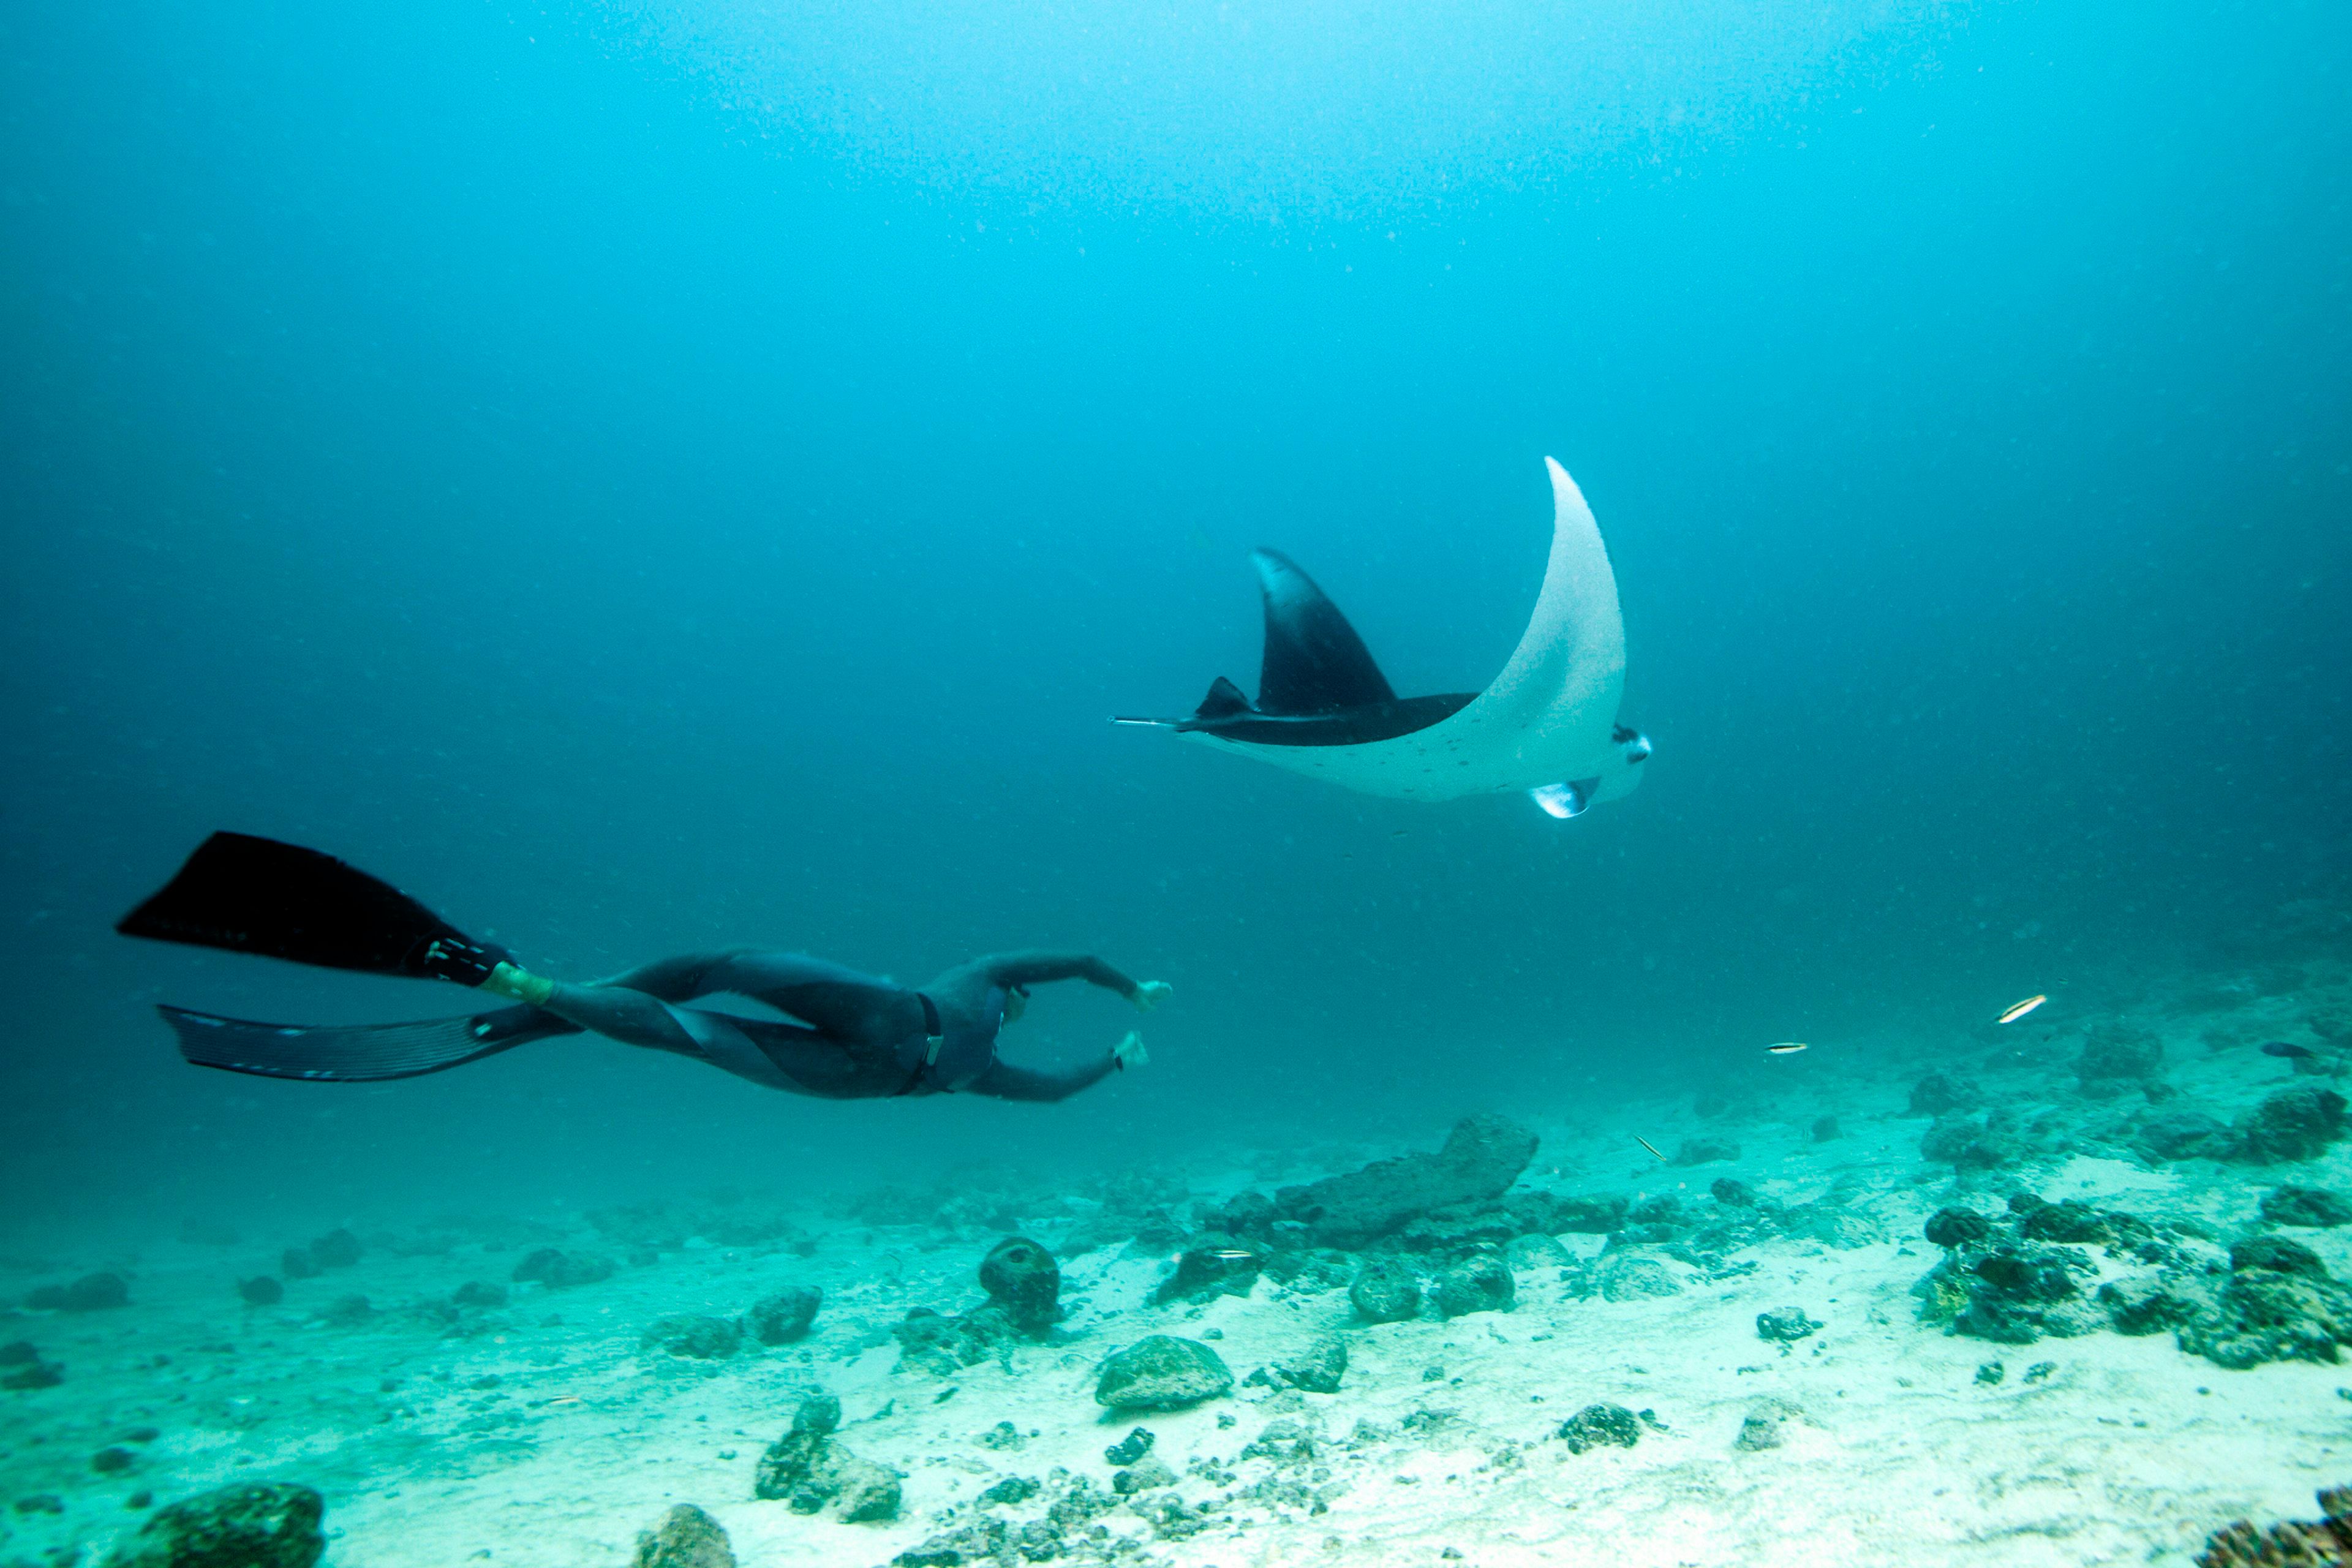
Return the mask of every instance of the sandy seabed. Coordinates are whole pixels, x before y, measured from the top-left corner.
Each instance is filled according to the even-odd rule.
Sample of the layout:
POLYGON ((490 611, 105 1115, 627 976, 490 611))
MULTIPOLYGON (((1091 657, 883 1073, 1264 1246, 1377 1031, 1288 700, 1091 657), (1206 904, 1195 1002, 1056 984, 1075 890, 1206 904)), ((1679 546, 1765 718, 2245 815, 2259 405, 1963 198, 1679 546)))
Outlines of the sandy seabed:
MULTIPOLYGON (((1109 1205, 1079 1191, 1003 1200, 994 1224, 919 1194, 766 1210, 769 1235, 730 1246, 693 1233, 633 1248, 576 1216, 493 1216, 381 1228, 354 1218, 363 1253, 259 1307, 238 1302, 236 1281, 276 1263, 276 1243, 163 1239, 127 1256, 6 1259, 0 1287, 12 1298, 91 1268, 127 1276, 131 1303, 98 1311, 14 1311, 0 1340, 27 1340, 64 1380, 0 1398, 0 1563, 100 1562, 161 1504, 238 1479, 295 1480, 323 1493, 333 1568, 624 1563, 672 1504, 697 1503, 721 1522, 741 1563, 875 1568, 991 1513, 1018 1524, 1084 1477, 1098 1500, 1065 1559, 1231 1567, 1296 1563, 1672 1565, 2184 1563, 2228 1520, 2311 1516, 2313 1490, 2352 1477, 2352 1368, 2291 1360, 2232 1371, 2179 1349, 2168 1331, 1989 1343, 1923 1320, 1919 1281, 1944 1255, 1922 1237, 1928 1215, 1955 1201, 1997 1215, 2018 1189, 2229 1238, 2285 1234, 2352 1279, 2352 1233, 2264 1226, 2257 1205, 2277 1184, 2352 1185, 2346 1144, 2287 1167, 2130 1156, 2125 1125, 2193 1102, 2225 1117, 2315 1078, 2255 1047, 2342 998, 2342 984, 2210 1007, 2150 1007, 2141 1025, 2163 1044, 2162 1095, 2081 1097, 2062 1024, 2028 1053, 2003 1037, 1966 1060, 1992 1103, 2061 1108, 2066 1126, 2004 1167, 1971 1173, 1925 1163, 1905 1095, 1938 1057, 1890 1052, 1865 1070, 1811 1060, 1804 1081, 1757 1068, 1702 1118, 1688 1100, 1624 1104, 1568 1122, 1521 1114, 1543 1142, 1521 1184, 1707 1204, 1719 1176, 1789 1209, 1834 1196, 1844 1243, 1765 1235, 1720 1256, 1645 1248, 1679 1289, 1613 1300, 1591 1288, 1605 1235, 1563 1234, 1557 1255, 1516 1269, 1512 1310, 1365 1325, 1344 1288, 1307 1278, 1156 1305, 1173 1245, 1146 1237, 1078 1247, 1109 1205), (904 1366, 892 1329, 918 1306, 954 1314, 981 1303, 977 1263, 1012 1222, 1063 1255, 1061 1324, 949 1375, 904 1366), (1104 1356, 1156 1332, 1208 1343, 1240 1378, 1339 1334, 1349 1361, 1337 1394, 1240 1381, 1229 1395, 1169 1414, 1107 1413, 1093 1397, 1104 1356), (755 1466, 813 1389, 842 1401, 838 1443, 904 1477, 897 1518, 865 1523, 753 1498, 755 1466), (643 1342, 648 1325, 678 1313, 729 1320, 782 1285, 818 1286, 825 1304, 804 1340, 698 1361, 643 1342), (510 1282, 518 1262, 542 1245, 627 1258, 607 1279, 565 1287, 510 1282), (1117 1500, 1105 1449, 1141 1425, 1174 1483, 1117 1500), (1642 1413, 1638 1442, 1571 1451, 1560 1425, 1593 1403, 1642 1413), (1643 1153, 1636 1131, 1659 1146, 1728 1135, 1738 1157, 1679 1169, 1643 1153), (1760 1337, 1757 1315, 1794 1305, 1822 1326, 1787 1345, 1760 1337), (1045 1483, 1037 1498, 982 1506, 979 1494, 1012 1476, 1045 1483), (445 1304, 468 1280, 503 1288, 505 1302, 457 1312, 445 1304), (101 1475, 91 1458, 111 1447, 126 1468, 101 1475)), ((1330 1172, 1297 1152, 1243 1152, 1187 1178, 1174 1224, 1188 1229, 1206 1204, 1330 1172)), ((2125 1267, 2084 1248, 2103 1276, 2125 1267)))

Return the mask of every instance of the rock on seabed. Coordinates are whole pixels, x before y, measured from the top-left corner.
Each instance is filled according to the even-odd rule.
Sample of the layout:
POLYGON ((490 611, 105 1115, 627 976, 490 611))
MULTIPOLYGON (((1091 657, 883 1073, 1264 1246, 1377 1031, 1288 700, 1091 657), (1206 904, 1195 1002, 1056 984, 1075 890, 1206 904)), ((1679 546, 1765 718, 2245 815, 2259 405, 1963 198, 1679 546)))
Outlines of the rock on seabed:
POLYGON ((656 1531, 639 1534, 634 1568, 737 1568, 737 1561, 726 1532, 717 1520, 701 1508, 689 1504, 673 1506, 656 1531))
POLYGON ((2284 1184, 2265 1194, 2260 1203, 2263 1218, 2273 1224, 2311 1228, 2330 1228, 2352 1223, 2352 1202, 2333 1190, 2284 1184))
POLYGON ((793 1342, 806 1336, 822 1307, 823 1292, 816 1287, 794 1286, 779 1290, 756 1300, 744 1315, 744 1328, 762 1345, 774 1346, 793 1342))
POLYGON ((1373 1163, 1360 1170, 1276 1193, 1275 1205, 1283 1216, 1305 1224, 1315 1245, 1346 1247, 1396 1231, 1416 1216, 1449 1205, 1493 1201, 1508 1189, 1533 1159, 1538 1142, 1535 1133, 1503 1116, 1481 1115, 1465 1119, 1453 1129, 1442 1149, 1434 1154, 1412 1154, 1373 1163))
POLYGON ((1230 1394, 1235 1381, 1229 1368, 1214 1350, 1200 1342, 1166 1335, 1152 1335, 1113 1354, 1102 1366, 1096 1393, 1097 1403, 1112 1409, 1177 1410, 1230 1394))
POLYGON ((1350 1303, 1366 1321, 1377 1323, 1406 1321, 1418 1316, 1422 1299, 1420 1283, 1412 1269, 1400 1259, 1385 1257, 1368 1258, 1349 1289, 1350 1303))
POLYGON ((1515 1305, 1515 1286, 1510 1270, 1497 1257, 1484 1254, 1469 1257, 1443 1271, 1436 1281, 1435 1297, 1439 1311, 1448 1319, 1479 1311, 1507 1311, 1515 1305))
POLYGON ((1581 1454, 1596 1447, 1614 1446, 1631 1448, 1638 1443, 1641 1426, 1633 1412, 1619 1405, 1605 1402, 1590 1405, 1562 1425, 1558 1434, 1573 1453, 1581 1454))
POLYGON ((203 1493, 158 1510, 109 1561, 109 1568, 312 1568, 325 1551, 325 1539, 319 1526, 325 1511, 321 1494, 309 1487, 285 1483, 246 1483, 203 1493))

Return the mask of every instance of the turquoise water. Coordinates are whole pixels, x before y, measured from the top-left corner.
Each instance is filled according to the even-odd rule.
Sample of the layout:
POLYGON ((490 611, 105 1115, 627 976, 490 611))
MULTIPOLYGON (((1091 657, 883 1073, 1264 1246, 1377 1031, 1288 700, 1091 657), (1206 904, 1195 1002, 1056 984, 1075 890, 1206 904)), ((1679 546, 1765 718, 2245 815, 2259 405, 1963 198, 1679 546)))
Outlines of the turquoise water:
MULTIPOLYGON (((459 1252, 572 1235, 581 1213, 726 1190, 816 1235, 836 1292, 913 1244, 845 1228, 876 1190, 1018 1192, 936 1239, 955 1289, 1024 1204, 1148 1174, 1162 1196, 1110 1207, 1192 1235, 1200 1205, 1436 1144, 1461 1115, 1502 1111, 1543 1134, 1529 1182, 1635 1192, 1647 1154, 1733 1119, 1738 1178, 1811 1202, 1831 1174, 1803 1128, 1837 1113, 1896 1290, 1930 1268, 1916 1226, 1948 1194, 1994 1205, 2018 1183, 2123 1200, 2079 1155, 2179 1180, 2143 1205, 2232 1237, 2275 1184, 2332 1175, 2134 1152, 2170 1094, 2231 1123, 2297 1075, 2261 1040, 2325 1044, 2343 988, 2352 426, 2349 23, 2328 5, 1636 5, 760 7, 724 0, 530 8, 435 1, 396 7, 35 5, 0 22, 0 481, 7 1079, 0 1103, 0 1242, 25 1289, 109 1267, 200 1319, 283 1247, 344 1226, 370 1242, 467 1215, 459 1252), (121 940, 110 927, 215 827, 313 844, 385 877, 549 974, 583 981, 671 952, 744 942, 804 950, 910 983, 990 949, 1082 946, 1175 990, 1143 1026, 1152 1065, 1050 1110, 956 1098, 840 1104, 775 1095, 670 1057, 572 1038, 394 1085, 286 1084, 186 1068, 151 1005, 323 1024, 456 1012, 446 990, 121 940), (1476 690, 1510 655, 1544 571, 1550 455, 1576 474, 1608 540, 1627 626, 1626 715, 1657 743, 1641 793, 1559 823, 1514 795, 1429 806, 1349 794, 1106 720, 1188 710, 1220 672, 1254 689, 1260 629, 1248 551, 1272 545, 1317 575, 1405 693, 1476 690), (1942 1065, 2063 1121, 1973 1174, 1923 1156, 1906 1096, 1942 1065), (2163 1094, 2084 1095, 2079 1054, 2115 1022, 2164 1040, 2163 1094), (1988 1020, 2037 993, 2054 1000, 2018 1045, 1988 1020)), ((2303 1508, 2325 1407, 2230 1458, 2244 1493, 2181 1504, 2180 1531, 2231 1507, 2303 1508)), ((1064 987, 1003 1037, 1010 1060, 1082 1061, 1137 1022, 1116 999, 1064 987)), ((127 1420, 94 1382, 20 1399, 0 1468, 127 1420)), ((185 1451, 160 1495, 218 1479, 185 1451)), ((460 1279, 368 1284, 379 1305, 460 1279)), ((400 1561, 354 1532, 349 1563, 400 1561)), ((650 1524, 634 1500, 599 1540, 650 1524)))

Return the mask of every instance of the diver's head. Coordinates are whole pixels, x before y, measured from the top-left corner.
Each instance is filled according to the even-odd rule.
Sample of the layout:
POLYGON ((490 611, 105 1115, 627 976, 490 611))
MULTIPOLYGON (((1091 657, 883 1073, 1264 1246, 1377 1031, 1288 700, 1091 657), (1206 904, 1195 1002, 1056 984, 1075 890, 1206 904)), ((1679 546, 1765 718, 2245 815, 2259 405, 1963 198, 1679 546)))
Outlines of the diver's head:
POLYGON ((1001 1022, 1003 1026, 1010 1026, 1018 1022, 1025 1011, 1028 1002, 1028 994, 1024 987, 1014 986, 1007 989, 1001 1022))

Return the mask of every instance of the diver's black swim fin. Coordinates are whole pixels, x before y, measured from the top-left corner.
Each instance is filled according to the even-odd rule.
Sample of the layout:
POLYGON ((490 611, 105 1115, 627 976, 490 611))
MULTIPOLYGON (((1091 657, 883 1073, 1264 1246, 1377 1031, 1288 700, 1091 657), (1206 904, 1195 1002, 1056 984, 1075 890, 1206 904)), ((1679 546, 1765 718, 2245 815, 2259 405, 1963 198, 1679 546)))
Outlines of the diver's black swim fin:
POLYGON ((476 942, 398 889, 329 855, 289 844, 236 833, 215 832, 197 849, 170 883, 125 917, 115 928, 123 934, 270 956, 312 965, 478 985, 509 955, 503 949, 476 942))
POLYGON ((198 1013, 164 1005, 158 1009, 176 1035, 183 1057, 192 1064, 258 1076, 331 1081, 375 1081, 412 1077, 445 1070, 542 1038, 583 1032, 578 1026, 530 1006, 518 1006, 471 1016, 373 1026, 310 1026, 271 1025, 198 1013))

